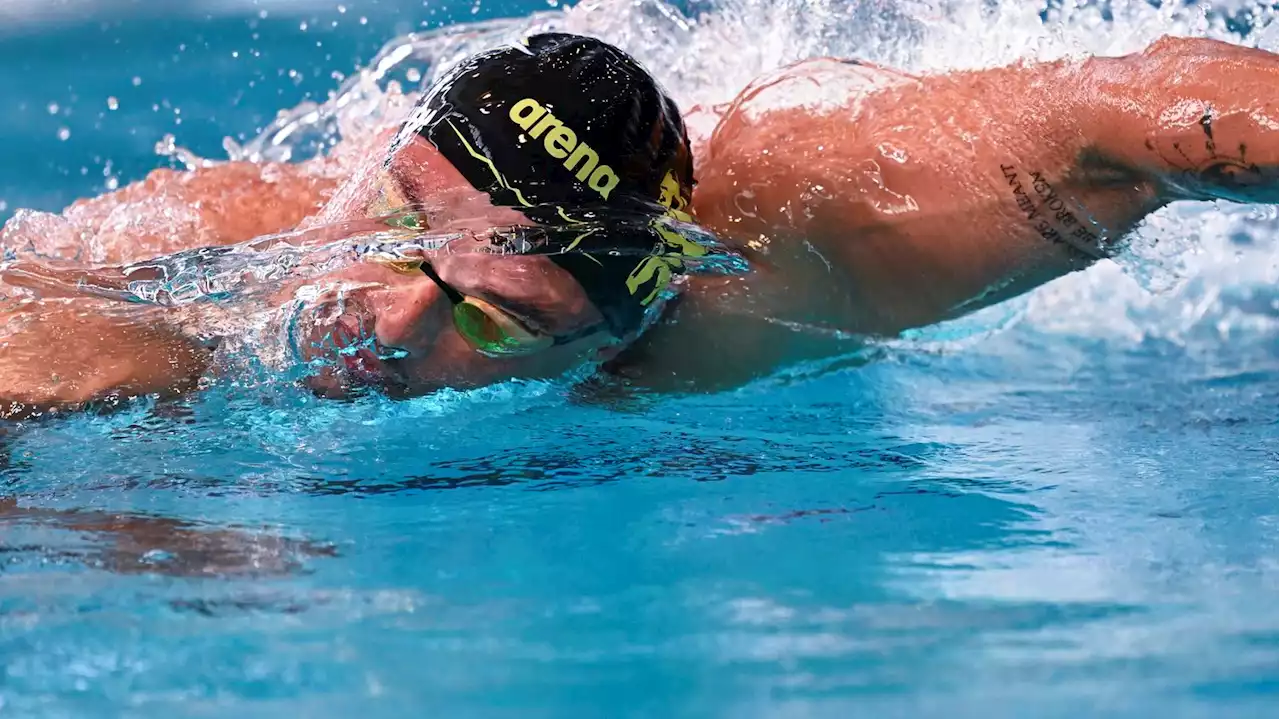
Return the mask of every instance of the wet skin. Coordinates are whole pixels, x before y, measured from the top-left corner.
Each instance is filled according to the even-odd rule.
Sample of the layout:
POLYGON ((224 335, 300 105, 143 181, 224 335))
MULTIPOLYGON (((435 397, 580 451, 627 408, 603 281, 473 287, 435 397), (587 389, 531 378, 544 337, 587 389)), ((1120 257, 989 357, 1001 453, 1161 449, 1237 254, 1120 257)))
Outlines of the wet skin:
MULTIPOLYGON (((496 358, 480 354, 455 330, 451 304, 438 286, 416 270, 403 274, 375 264, 362 262, 327 279, 320 301, 308 304, 301 319, 305 337, 299 348, 305 360, 340 358, 340 362, 325 361, 326 369, 308 382, 313 389, 326 396, 343 396, 354 386, 373 385, 396 397, 415 396, 445 387, 476 387, 512 377, 554 377, 586 361, 608 356, 615 340, 602 331, 567 344, 548 348, 526 357, 496 358), (359 347, 354 353, 340 349, 359 347)), ((566 335, 600 324, 603 318, 571 276, 546 258, 495 256, 484 252, 486 243, 478 239, 463 242, 474 247, 455 247, 431 260, 434 270, 446 282, 466 295, 486 300, 540 335, 566 335)))
MULTIPOLYGON (((399 270, 369 261, 351 266, 322 281, 320 301, 309 303, 300 322, 308 329, 299 349, 306 360, 340 357, 308 382, 314 390, 327 396, 343 396, 354 386, 374 384, 395 397, 416 396, 444 387, 476 387, 513 377, 546 378, 557 376, 588 360, 605 359, 615 353, 620 340, 600 331, 570 343, 516 358, 495 358, 480 354, 455 330, 451 304, 440 287, 418 270, 399 270), (353 354, 339 352, 339 348, 366 345, 353 354)), ((427 258, 440 279, 466 296, 482 299, 538 336, 568 335, 601 323, 603 318, 574 278, 545 257, 492 254, 488 234, 492 228, 531 224, 525 216, 509 208, 493 206, 488 196, 472 187, 425 139, 414 135, 400 142, 388 162, 364 166, 310 224, 319 225, 388 212, 407 206, 423 209, 424 223, 432 230, 468 234, 427 258)))
MULTIPOLYGON (((308 357, 326 354, 338 368, 317 378, 316 391, 337 396, 349 385, 373 382, 402 397, 446 386, 475 386, 514 376, 554 376, 589 358, 605 357, 627 347, 613 365, 633 383, 667 389, 718 389, 769 373, 787 362, 830 354, 850 345, 822 330, 887 336, 980 309, 1092 264, 1153 210, 1180 199, 1276 203, 1277 67, 1275 54, 1206 40, 1164 38, 1140 54, 917 77, 857 62, 813 59, 754 82, 724 113, 712 138, 695 147, 698 184, 693 206, 696 219, 749 257, 754 271, 732 278, 691 278, 667 319, 633 344, 602 335, 515 360, 494 360, 475 354, 451 326, 448 303, 431 280, 364 263, 316 282, 323 294, 306 312, 308 357), (781 101, 807 87, 845 101, 825 108, 781 101), (336 347, 372 340, 372 352, 342 357, 336 347), (388 361, 372 356, 390 347, 404 355, 388 361)), ((404 144, 383 173, 387 133, 340 152, 348 180, 318 188, 305 201, 291 200, 307 227, 369 215, 406 200, 430 206, 432 229, 473 231, 478 249, 488 228, 525 222, 516 212, 490 205, 423 141, 404 144)), ((464 246, 430 260, 444 279, 534 324, 529 307, 546 314, 547 331, 568 331, 599 319, 572 279, 544 260, 499 258, 464 246)), ((88 381, 80 388, 57 387, 39 376, 51 358, 27 350, 23 372, 0 366, 0 398, 31 394, 30 383, 43 386, 40 406, 73 406, 109 389, 110 382, 88 381)), ((150 194, 131 189, 86 202, 75 212, 114 212, 172 190, 188 202, 216 192, 224 175, 244 194, 246 168, 233 164, 201 169, 202 190, 192 195, 192 181, 161 180, 150 194)), ((132 377, 131 390, 185 386, 197 361, 167 374, 152 367, 99 366, 87 357, 77 376, 132 377)), ((270 229, 218 217, 200 242, 231 244, 270 229)), ((114 327, 61 337, 59 341, 107 345, 128 327, 114 327)), ((127 236, 114 235, 109 261, 130 257, 127 236)), ((163 217, 149 217, 139 234, 166 237, 163 217)), ((6 228, 6 242, 17 247, 30 239, 21 226, 6 228)), ((305 165, 270 168, 276 175, 306 176, 313 168, 305 165)), ((44 330, 30 329, 13 341, 34 348, 44 330)), ((274 184, 263 180, 252 191, 271 199, 274 184)))

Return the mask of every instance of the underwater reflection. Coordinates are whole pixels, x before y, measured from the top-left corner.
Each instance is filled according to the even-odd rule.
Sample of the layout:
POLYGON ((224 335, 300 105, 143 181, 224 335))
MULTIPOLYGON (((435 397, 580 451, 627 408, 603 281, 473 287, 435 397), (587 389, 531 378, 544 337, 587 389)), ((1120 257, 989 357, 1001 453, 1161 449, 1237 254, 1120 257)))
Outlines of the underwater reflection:
POLYGON ((17 497, 0 498, 0 555, 6 564, 37 562, 44 564, 74 563, 121 574, 155 574, 183 577, 257 577, 295 574, 304 570, 305 560, 316 557, 337 557, 334 545, 289 537, 244 527, 222 526, 141 513, 120 513, 82 509, 54 509, 20 506, 17 497), (70 531, 89 541, 76 541, 65 536, 70 531))

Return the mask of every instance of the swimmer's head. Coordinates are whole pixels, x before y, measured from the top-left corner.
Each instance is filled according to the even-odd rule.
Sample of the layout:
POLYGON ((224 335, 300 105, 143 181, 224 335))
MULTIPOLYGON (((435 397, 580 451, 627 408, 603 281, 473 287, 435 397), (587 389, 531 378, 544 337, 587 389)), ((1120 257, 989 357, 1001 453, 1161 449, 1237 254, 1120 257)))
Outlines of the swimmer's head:
POLYGON ((626 344, 618 339, 603 313, 574 277, 544 254, 494 254, 488 240, 473 236, 452 241, 448 250, 400 262, 358 262, 308 284, 305 294, 292 293, 300 302, 287 325, 291 342, 302 360, 315 370, 306 382, 315 391, 326 396, 343 396, 361 387, 376 387, 396 397, 416 396, 440 389, 476 387, 513 378, 554 378, 587 362, 607 360, 626 344))
POLYGON ((593 38, 564 34, 538 34, 522 43, 486 52, 465 61, 426 93, 401 134, 401 141, 411 133, 426 138, 477 188, 487 193, 497 205, 517 208, 544 223, 559 220, 554 208, 657 202, 666 195, 676 210, 687 208, 693 184, 693 166, 687 134, 679 110, 647 71, 620 49, 593 38))
POLYGON ((439 172, 423 173, 423 163, 405 160, 426 150, 442 159, 491 205, 507 212, 494 225, 511 223, 509 217, 564 229, 584 220, 610 229, 574 242, 581 233, 558 232, 565 242, 541 244, 536 252, 547 255, 581 282, 620 335, 635 328, 661 288, 655 284, 667 275, 638 283, 634 275, 643 274, 647 256, 680 254, 681 248, 667 246, 662 235, 638 220, 667 213, 686 220, 693 184, 693 164, 687 134, 678 108, 646 70, 621 50, 593 38, 563 34, 543 34, 468 58, 427 91, 397 136, 385 169, 392 188, 376 211, 389 212, 397 205, 419 203, 435 190, 439 172))
MULTIPOLYGON (((692 158, 685 128, 675 104, 637 62, 616 48, 592 38, 557 34, 532 36, 520 44, 489 51, 466 60, 428 90, 396 138, 378 177, 378 199, 365 211, 382 215, 404 206, 441 205, 440 197, 451 197, 441 225, 428 218, 427 229, 456 229, 460 220, 476 234, 477 246, 459 256, 428 258, 430 271, 397 272, 368 265, 355 271, 364 286, 384 285, 385 290, 362 290, 363 299, 346 303, 334 322, 391 359, 354 364, 377 366, 379 375, 397 374, 409 395, 433 386, 432 373, 443 373, 454 386, 507 376, 564 372, 584 356, 605 356, 638 335, 672 278, 684 270, 683 258, 701 256, 707 251, 672 232, 665 218, 686 219, 693 183, 692 158), (547 349, 494 359, 475 352, 477 339, 457 317, 484 305, 538 329, 534 344, 547 349), (528 226, 497 255, 492 254, 494 238, 512 237, 511 225, 528 226), (542 310, 542 320, 528 323, 527 308, 542 310), (489 231, 506 226, 501 236, 489 231)), ((333 338, 332 334, 320 324, 315 337, 333 338)))

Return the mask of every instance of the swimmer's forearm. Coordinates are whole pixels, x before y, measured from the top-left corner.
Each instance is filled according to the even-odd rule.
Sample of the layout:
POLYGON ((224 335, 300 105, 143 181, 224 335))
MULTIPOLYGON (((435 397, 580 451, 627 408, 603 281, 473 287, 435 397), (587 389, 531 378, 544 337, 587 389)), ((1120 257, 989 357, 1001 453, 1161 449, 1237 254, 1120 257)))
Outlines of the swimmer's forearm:
POLYGON ((111 405, 127 398, 150 395, 162 397, 178 396, 194 389, 212 362, 211 350, 169 328, 154 315, 140 315, 133 321, 100 313, 101 307, 86 306, 86 299, 74 303, 62 301, 38 303, 12 317, 17 330, 0 338, 0 419, 17 419, 100 404, 111 405))
POLYGON ((107 264, 125 263, 196 247, 233 244, 261 236, 290 230, 321 208, 338 181, 335 172, 321 159, 307 163, 255 165, 247 162, 231 162, 189 171, 156 170, 140 181, 101 196, 78 201, 64 211, 60 217, 30 212, 21 213, 0 229, 0 241, 12 247, 31 247, 46 255, 70 254, 77 247, 93 245, 95 261, 107 264))
POLYGON ((1090 124, 1097 137, 1095 142, 1101 161, 1120 164, 1155 180, 1160 192, 1168 199, 1223 199, 1245 202, 1277 203, 1278 132, 1280 125, 1277 115, 1277 54, 1205 39, 1163 38, 1140 54, 1117 58, 1100 58, 1087 63, 1086 112, 1094 115, 1090 124))
POLYGON ((88 268, 72 267, 62 269, 48 265, 22 261, 0 263, 0 284, 34 290, 40 297, 60 297, 93 296, 119 300, 132 300, 128 289, 128 277, 117 267, 88 268))
MULTIPOLYGON (((32 290, 40 297, 96 297, 119 301, 155 304, 180 304, 251 284, 254 269, 274 267, 284 252, 305 250, 314 253, 313 261, 322 269, 325 259, 350 254, 353 260, 365 252, 384 246, 391 248, 417 248, 440 245, 460 237, 460 233, 403 231, 403 226, 385 218, 365 218, 261 237, 233 246, 197 247, 129 264, 85 267, 73 263, 48 261, 39 263, 23 260, 0 262, 0 284, 32 290), (175 300, 174 294, 181 294, 186 300, 175 300)), ((294 268, 295 275, 304 276, 304 268, 294 268)))

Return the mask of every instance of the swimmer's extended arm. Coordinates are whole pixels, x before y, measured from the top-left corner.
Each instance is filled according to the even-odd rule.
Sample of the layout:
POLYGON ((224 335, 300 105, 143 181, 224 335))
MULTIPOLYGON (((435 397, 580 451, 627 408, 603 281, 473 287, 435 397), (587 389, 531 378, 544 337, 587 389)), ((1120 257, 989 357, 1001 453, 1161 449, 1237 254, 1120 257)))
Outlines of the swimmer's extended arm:
POLYGON ((772 318, 875 334, 892 334, 960 315, 1022 293, 1115 251, 1145 215, 1176 199, 1213 197, 1276 203, 1277 56, 1213 41, 1164 39, 1139 55, 1037 64, 914 78, 853 61, 813 60, 759 81, 743 93, 722 119, 702 160, 694 205, 700 222, 757 250, 772 273, 757 273, 755 293, 769 292, 772 318))

